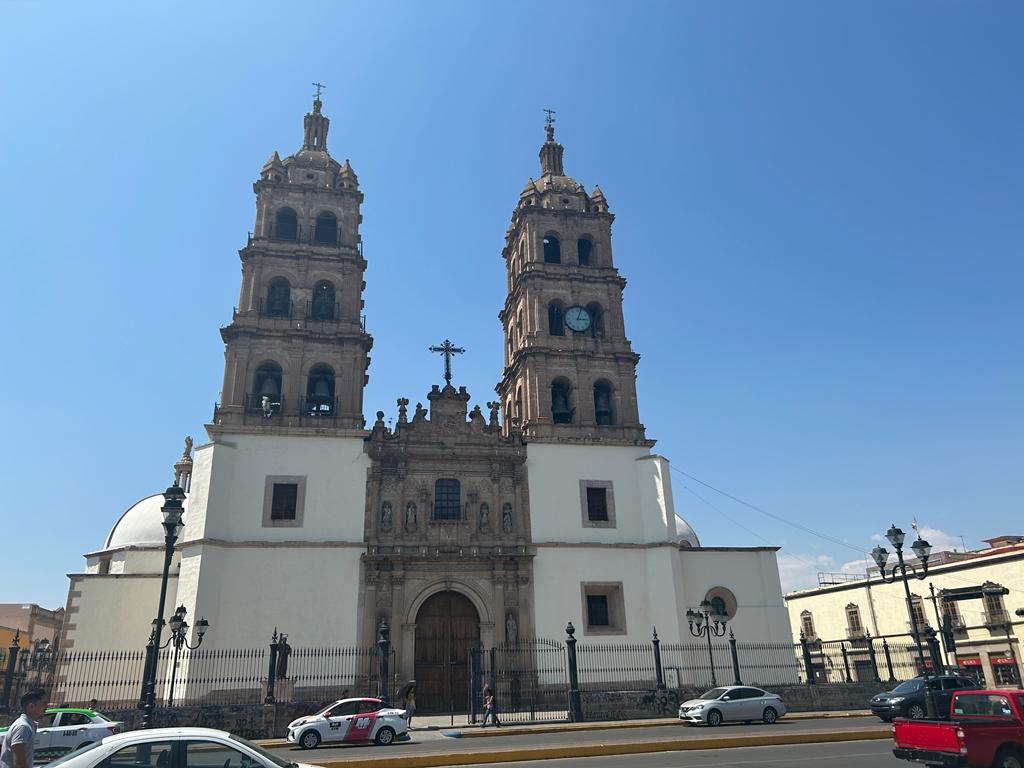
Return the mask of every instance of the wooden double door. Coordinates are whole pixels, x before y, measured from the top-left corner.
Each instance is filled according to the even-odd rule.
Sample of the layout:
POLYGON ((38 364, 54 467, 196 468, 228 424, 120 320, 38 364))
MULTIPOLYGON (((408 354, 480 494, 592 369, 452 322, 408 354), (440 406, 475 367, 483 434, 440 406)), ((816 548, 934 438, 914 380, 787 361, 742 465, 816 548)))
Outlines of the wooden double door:
POLYGON ((480 644, 480 622, 478 614, 471 601, 459 592, 447 591, 434 594, 424 602, 417 615, 415 638, 415 656, 416 702, 418 711, 429 712, 466 711, 469 679, 469 650, 480 644))

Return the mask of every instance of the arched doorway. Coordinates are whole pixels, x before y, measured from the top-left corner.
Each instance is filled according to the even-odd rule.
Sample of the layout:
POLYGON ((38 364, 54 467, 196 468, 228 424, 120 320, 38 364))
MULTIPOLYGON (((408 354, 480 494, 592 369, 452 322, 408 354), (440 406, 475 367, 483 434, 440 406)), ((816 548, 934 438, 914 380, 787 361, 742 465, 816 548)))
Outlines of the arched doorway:
POLYGON ((462 594, 450 590, 431 595, 422 605, 417 614, 415 636, 415 678, 417 682, 417 709, 426 712, 449 711, 453 706, 455 711, 466 711, 467 703, 469 649, 480 643, 480 622, 478 613, 472 602, 462 594))

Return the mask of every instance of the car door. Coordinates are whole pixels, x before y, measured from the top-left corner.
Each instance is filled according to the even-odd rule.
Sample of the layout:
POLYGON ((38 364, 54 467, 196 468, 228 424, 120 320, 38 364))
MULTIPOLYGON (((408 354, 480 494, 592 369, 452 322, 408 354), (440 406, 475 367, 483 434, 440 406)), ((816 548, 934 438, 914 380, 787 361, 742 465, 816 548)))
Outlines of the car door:
POLYGON ((177 739, 142 740, 120 748, 109 755, 99 763, 98 768, 171 768, 174 762, 172 758, 174 749, 177 739))
POLYGON ((738 719, 747 720, 755 720, 760 719, 762 715, 761 696, 763 692, 758 689, 750 688, 741 688, 742 697, 740 703, 741 717, 738 719))
POLYGON ((723 720, 730 721, 741 719, 740 715, 742 711, 743 704, 742 689, 738 688, 734 688, 727 691, 720 698, 718 707, 722 714, 723 720))
POLYGON ((356 709, 356 702, 349 701, 338 705, 330 711, 324 731, 321 735, 324 741, 342 741, 346 738, 351 721, 356 709))
POLYGON ((88 727, 91 723, 91 719, 85 714, 78 712, 66 712, 59 712, 55 725, 51 731, 49 749, 55 752, 66 752, 76 749, 85 742, 99 740, 88 733, 88 727))
POLYGON ((46 712, 37 722, 37 731, 34 743, 34 748, 35 752, 48 752, 51 746, 55 727, 59 721, 59 713, 55 712, 46 712))
POLYGON ((346 741, 365 741, 371 738, 377 719, 377 713, 380 707, 379 700, 360 700, 355 703, 355 712, 351 718, 346 736, 346 741))

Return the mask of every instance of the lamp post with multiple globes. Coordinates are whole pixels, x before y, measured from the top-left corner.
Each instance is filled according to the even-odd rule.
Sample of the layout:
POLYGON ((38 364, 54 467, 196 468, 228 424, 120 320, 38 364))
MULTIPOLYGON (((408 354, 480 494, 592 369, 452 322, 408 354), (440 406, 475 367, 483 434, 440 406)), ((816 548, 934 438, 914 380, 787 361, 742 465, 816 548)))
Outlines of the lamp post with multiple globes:
POLYGON ((922 676, 924 681, 926 711, 929 718, 937 716, 932 690, 929 686, 929 671, 925 659, 920 632, 909 586, 909 571, 919 581, 927 577, 928 569, 928 561, 931 551, 931 545, 919 535, 911 545, 920 565, 920 569, 906 563, 903 556, 903 547, 906 533, 893 524, 886 533, 886 537, 895 549, 897 562, 890 570, 887 577, 885 567, 890 553, 883 547, 877 546, 872 550, 871 555, 878 566, 882 580, 886 583, 893 583, 898 579, 902 579, 913 634, 917 647, 922 676))

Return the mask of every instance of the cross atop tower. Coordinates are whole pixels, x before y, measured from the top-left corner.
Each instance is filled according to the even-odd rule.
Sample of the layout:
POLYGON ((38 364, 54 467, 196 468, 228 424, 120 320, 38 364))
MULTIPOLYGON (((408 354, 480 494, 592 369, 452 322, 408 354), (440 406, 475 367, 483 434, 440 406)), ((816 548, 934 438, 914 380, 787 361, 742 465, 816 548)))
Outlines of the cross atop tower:
POLYGON ((548 140, 553 140, 554 125, 555 119, 554 117, 555 111, 546 107, 543 111, 546 113, 545 124, 545 128, 548 140))
POLYGON ((317 90, 314 98, 317 100, 320 100, 322 90, 326 88, 326 86, 317 82, 312 83, 317 90))
POLYGON ((443 354, 445 363, 444 376, 447 385, 450 385, 452 376, 451 367, 451 359, 453 354, 461 354, 467 351, 463 348, 454 346, 447 338, 442 345, 430 346, 429 351, 443 354))

